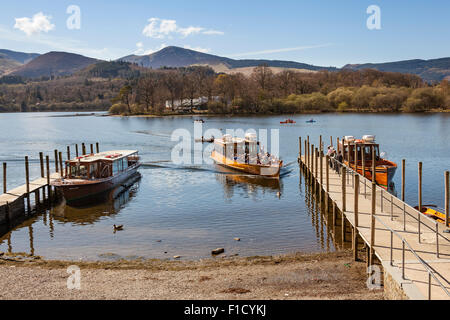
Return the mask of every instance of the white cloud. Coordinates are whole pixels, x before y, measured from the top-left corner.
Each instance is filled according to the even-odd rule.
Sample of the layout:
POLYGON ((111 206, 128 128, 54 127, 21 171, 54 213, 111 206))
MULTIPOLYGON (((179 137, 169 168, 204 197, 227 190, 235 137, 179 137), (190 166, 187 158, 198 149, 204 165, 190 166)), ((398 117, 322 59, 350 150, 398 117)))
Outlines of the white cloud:
POLYGON ((208 53, 211 52, 211 49, 207 48, 196 47, 192 47, 188 45, 184 45, 184 48, 187 49, 188 49, 204 53, 208 53))
POLYGON ((149 19, 147 24, 142 32, 145 36, 158 39, 171 38, 173 34, 177 34, 186 37, 192 35, 198 34, 211 35, 222 35, 225 33, 220 31, 214 30, 209 30, 202 27, 189 26, 187 27, 178 27, 176 20, 172 20, 156 18, 155 17, 149 19))
POLYGON ((55 28, 55 25, 50 23, 51 16, 47 16, 40 12, 36 14, 31 18, 24 17, 22 18, 15 18, 15 23, 14 28, 18 29, 24 32, 28 37, 34 34, 38 34, 42 32, 46 32, 47 33, 55 28))
POLYGON ((203 34, 208 35, 224 35, 224 32, 215 30, 207 30, 203 32, 203 34))
MULTIPOLYGON (((14 32, 13 30, 0 25, 0 39, 12 42, 23 44, 28 48, 33 44, 46 49, 42 53, 49 51, 62 51, 80 54, 90 57, 106 60, 113 59, 117 59, 117 57, 127 55, 127 51, 121 48, 93 48, 82 41, 65 37, 59 37, 41 34, 39 37, 30 37, 18 32, 14 32)), ((20 51, 25 51, 29 49, 20 49, 20 51)))
POLYGON ((266 54, 277 53, 283 52, 300 51, 317 48, 320 48, 332 46, 332 44, 323 44, 321 45, 305 46, 289 48, 272 49, 253 52, 249 52, 236 54, 228 55, 230 57, 235 57, 250 56, 266 54))

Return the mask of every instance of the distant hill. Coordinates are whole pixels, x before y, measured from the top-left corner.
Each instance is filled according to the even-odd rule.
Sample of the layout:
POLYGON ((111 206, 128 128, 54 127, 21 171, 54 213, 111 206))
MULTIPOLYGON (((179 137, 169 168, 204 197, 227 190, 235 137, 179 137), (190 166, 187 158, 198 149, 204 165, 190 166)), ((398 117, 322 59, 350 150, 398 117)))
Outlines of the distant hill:
POLYGON ((22 64, 14 60, 8 58, 0 54, 0 75, 9 72, 22 66, 22 64))
POLYGON ((445 58, 426 60, 422 60, 418 59, 384 63, 351 64, 344 66, 343 69, 359 70, 366 69, 375 69, 381 71, 394 72, 407 73, 419 75, 423 79, 427 81, 440 81, 445 78, 450 79, 450 56, 449 58, 445 58))
POLYGON ((18 52, 4 49, 0 49, 0 57, 4 57, 8 59, 13 60, 21 64, 25 64, 38 57, 41 54, 34 53, 30 53, 18 52))
POLYGON ((35 58, 39 56, 39 54, 33 53, 28 53, 12 51, 13 50, 0 49, 0 75, 14 70, 27 63, 35 58))
POLYGON ((163 67, 184 67, 192 65, 208 65, 213 66, 222 65, 230 69, 239 68, 256 67, 260 65, 265 64, 270 67, 300 69, 317 71, 322 70, 337 70, 337 68, 331 67, 320 67, 302 63, 290 61, 266 60, 237 60, 199 52, 192 50, 173 46, 169 46, 157 52, 147 55, 142 56, 134 55, 127 56, 117 60, 131 62, 144 67, 157 69, 163 67))
POLYGON ((71 75, 74 73, 100 61, 96 59, 86 57, 81 55, 64 52, 49 52, 34 59, 14 71, 8 74, 11 75, 33 78, 38 78, 44 76, 58 76, 71 75))

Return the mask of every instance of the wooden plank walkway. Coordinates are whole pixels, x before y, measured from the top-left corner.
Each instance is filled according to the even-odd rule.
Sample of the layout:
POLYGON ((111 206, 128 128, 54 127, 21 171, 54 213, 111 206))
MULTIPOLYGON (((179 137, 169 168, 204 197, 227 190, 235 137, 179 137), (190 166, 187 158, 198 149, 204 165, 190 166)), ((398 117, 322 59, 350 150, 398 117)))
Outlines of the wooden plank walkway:
POLYGON ((372 219, 372 182, 359 175, 360 180, 358 201, 357 226, 355 226, 355 180, 353 172, 346 173, 344 181, 339 173, 329 168, 328 190, 326 180, 327 158, 323 156, 322 167, 322 174, 320 174, 320 161, 314 160, 314 167, 317 163, 319 167, 311 172, 306 166, 305 157, 301 156, 299 160, 307 176, 309 175, 316 185, 316 191, 326 203, 335 203, 339 211, 344 213, 346 219, 351 225, 354 234, 355 230, 360 237, 364 240, 369 248, 373 240, 373 252, 385 268, 389 268, 401 275, 404 271, 404 278, 400 277, 399 286, 405 288, 414 288, 407 293, 412 299, 450 299, 444 288, 450 293, 450 234, 444 232, 445 226, 421 214, 416 210, 378 186, 375 189, 375 215, 372 219), (374 236, 372 239, 372 220, 374 221, 374 236), (345 188, 345 206, 343 196, 343 184, 345 188), (436 281, 434 277, 439 280, 440 284, 436 281), (417 256, 424 261, 418 260, 417 256))
MULTIPOLYGON (((22 185, 22 186, 15 188, 4 193, 0 195, 0 206, 6 205, 8 203, 12 203, 21 198, 25 197, 27 193, 26 185, 22 185)), ((31 194, 40 189, 47 186, 47 178, 39 178, 29 183, 29 193, 31 194)), ((53 173, 50 177, 50 182, 51 182, 61 177, 59 173, 53 173)))

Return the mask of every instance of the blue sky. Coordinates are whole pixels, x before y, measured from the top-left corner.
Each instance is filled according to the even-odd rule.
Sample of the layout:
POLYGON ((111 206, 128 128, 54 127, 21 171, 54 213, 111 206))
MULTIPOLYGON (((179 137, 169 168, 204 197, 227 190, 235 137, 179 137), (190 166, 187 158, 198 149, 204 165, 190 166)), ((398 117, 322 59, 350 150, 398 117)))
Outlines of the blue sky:
POLYGON ((342 66, 348 63, 381 62, 418 58, 429 59, 450 56, 450 1, 439 1, 393 0, 389 1, 373 0, 306 1, 298 0, 259 1, 247 0, 208 1, 204 0, 178 1, 150 1, 60 0, 20 1, 3 1, 0 12, 0 47, 19 51, 43 53, 50 51, 68 51, 102 59, 116 59, 132 53, 149 53, 168 45, 173 45, 201 50, 213 54, 235 58, 291 60, 324 66, 342 66), (381 8, 381 30, 369 30, 365 24, 369 16, 365 11, 372 4, 381 8), (69 30, 65 24, 70 15, 65 12, 70 5, 77 5, 81 11, 81 29, 69 30))

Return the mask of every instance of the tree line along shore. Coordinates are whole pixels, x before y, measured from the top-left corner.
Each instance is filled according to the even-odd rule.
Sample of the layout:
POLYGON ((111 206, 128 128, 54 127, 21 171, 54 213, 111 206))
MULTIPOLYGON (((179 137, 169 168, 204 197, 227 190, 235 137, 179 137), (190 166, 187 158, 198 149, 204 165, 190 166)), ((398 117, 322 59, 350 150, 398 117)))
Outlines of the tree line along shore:
POLYGON ((237 73, 233 74, 216 73, 210 67, 196 66, 181 68, 163 68, 156 70, 142 68, 135 65, 122 62, 109 62, 97 68, 70 76, 42 78, 33 80, 16 77, 0 77, 0 112, 92 111, 107 111, 115 115, 167 115, 200 113, 213 114, 287 114, 321 112, 450 112, 450 85, 448 80, 432 83, 425 82, 417 75, 378 71, 371 69, 355 71, 350 70, 309 72, 301 72, 290 70, 274 73, 271 68, 264 65, 254 68, 250 74, 237 73))

